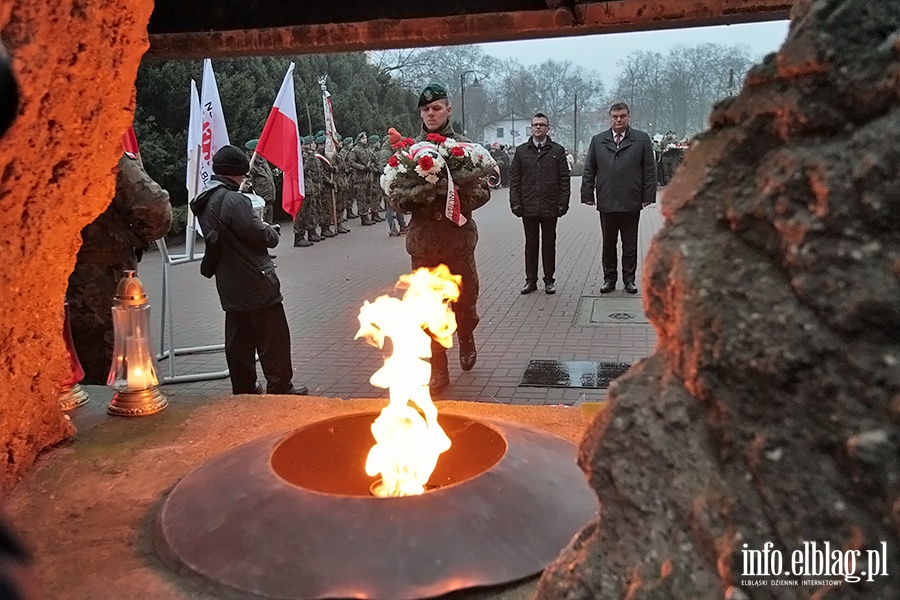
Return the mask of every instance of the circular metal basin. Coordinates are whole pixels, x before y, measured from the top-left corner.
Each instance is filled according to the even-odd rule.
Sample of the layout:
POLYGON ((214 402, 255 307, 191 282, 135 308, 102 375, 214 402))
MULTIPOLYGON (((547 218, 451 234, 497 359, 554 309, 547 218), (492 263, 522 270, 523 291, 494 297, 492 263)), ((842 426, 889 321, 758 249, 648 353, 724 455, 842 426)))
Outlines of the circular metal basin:
POLYGON ((198 467, 175 486, 165 500, 155 523, 155 545, 163 560, 178 571, 201 579, 216 592, 246 598, 278 599, 371 598, 398 600, 433 597, 464 588, 502 584, 527 577, 543 570, 586 522, 596 515, 597 501, 575 461, 575 445, 555 435, 512 423, 441 414, 438 419, 453 443, 442 455, 423 495, 397 498, 375 498, 368 490, 376 479, 365 474, 364 462, 374 440, 369 429, 377 413, 360 413, 321 421, 291 432, 264 437, 222 453, 198 467))

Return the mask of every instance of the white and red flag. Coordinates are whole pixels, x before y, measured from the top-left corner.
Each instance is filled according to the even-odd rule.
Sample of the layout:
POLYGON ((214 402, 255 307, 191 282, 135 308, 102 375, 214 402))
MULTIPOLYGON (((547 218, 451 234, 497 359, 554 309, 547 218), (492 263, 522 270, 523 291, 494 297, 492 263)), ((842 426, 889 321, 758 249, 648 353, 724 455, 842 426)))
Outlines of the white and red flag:
POLYGON ((325 156, 332 161, 337 153, 336 142, 338 134, 335 126, 330 93, 327 91, 326 84, 327 76, 319 77, 319 83, 322 90, 325 131, 325 143, 324 150, 325 156))
POLYGON ((271 111, 261 134, 255 151, 284 172, 282 202, 283 209, 293 217, 299 212, 305 193, 302 156, 296 108, 293 76, 294 64, 292 61, 289 66, 271 111))
MULTIPOLYGON (((212 166, 213 155, 222 147, 230 144, 222 107, 217 86, 210 59, 205 59, 202 80, 200 107, 200 139, 199 182, 201 189, 213 175, 212 166)), ((189 131, 188 138, 192 137, 189 131)))

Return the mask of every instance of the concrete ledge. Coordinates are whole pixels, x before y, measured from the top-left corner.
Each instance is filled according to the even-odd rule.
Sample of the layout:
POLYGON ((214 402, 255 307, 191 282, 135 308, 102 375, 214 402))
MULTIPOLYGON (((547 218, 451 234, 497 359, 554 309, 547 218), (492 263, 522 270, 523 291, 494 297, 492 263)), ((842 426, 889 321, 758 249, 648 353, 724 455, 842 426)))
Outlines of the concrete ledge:
MULTIPOLYGON (((221 398, 182 396, 164 412, 147 418, 118 418, 105 415, 104 388, 92 388, 92 403, 73 412, 72 418, 79 430, 74 442, 48 452, 8 498, 8 508, 16 525, 37 554, 39 575, 46 598, 65 600, 210 600, 214 598, 189 581, 178 578, 160 563, 151 547, 148 533, 151 519, 168 490, 195 467, 224 450, 265 435, 289 430, 317 420, 355 412, 381 410, 386 400, 280 396, 232 396, 221 398)), ((441 410, 478 417, 496 418, 542 428, 578 444, 588 423, 581 409, 561 406, 526 406, 447 401, 438 401, 441 410)), ((520 600, 532 595, 534 579, 507 587, 459 593, 452 598, 520 600)))

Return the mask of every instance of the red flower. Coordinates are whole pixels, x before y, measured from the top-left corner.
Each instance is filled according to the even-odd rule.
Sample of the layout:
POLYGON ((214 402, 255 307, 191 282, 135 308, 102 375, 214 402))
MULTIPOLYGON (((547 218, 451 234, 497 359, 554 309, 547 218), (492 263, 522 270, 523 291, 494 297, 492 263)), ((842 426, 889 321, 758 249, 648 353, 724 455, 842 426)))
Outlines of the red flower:
POLYGON ((427 155, 421 156, 418 161, 418 164, 421 169, 425 171, 428 171, 432 169, 434 165, 434 162, 431 156, 427 155))
POLYGON ((439 144, 443 143, 447 138, 439 134, 433 133, 428 133, 425 140, 439 144))
POLYGON ((455 146, 451 148, 450 152, 453 156, 460 157, 464 156, 465 152, 462 148, 458 146, 455 146))
POLYGON ((394 155, 393 155, 391 156, 390 156, 387 162, 388 165, 393 168, 398 166, 399 162, 398 158, 394 155))
POLYGON ((415 142, 414 138, 406 137, 402 139, 400 143, 401 147, 411 147, 415 142))

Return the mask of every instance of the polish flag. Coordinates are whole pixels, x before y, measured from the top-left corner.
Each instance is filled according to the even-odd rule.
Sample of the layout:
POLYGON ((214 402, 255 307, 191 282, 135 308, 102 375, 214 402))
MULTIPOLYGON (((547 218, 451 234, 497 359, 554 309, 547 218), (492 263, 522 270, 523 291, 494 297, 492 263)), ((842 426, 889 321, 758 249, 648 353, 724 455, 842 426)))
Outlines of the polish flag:
POLYGON ((283 171, 282 208, 294 218, 299 211, 305 195, 305 189, 303 173, 303 164, 296 108, 293 77, 294 63, 289 66, 283 82, 259 139, 256 152, 283 171))
POLYGON ((123 133, 122 142, 124 151, 133 158, 140 160, 140 154, 135 132, 132 125, 123 133))
POLYGON ((204 59, 200 105, 200 138, 199 183, 201 188, 209 181, 213 174, 212 165, 213 155, 220 149, 230 143, 215 77, 210 59, 204 59))

